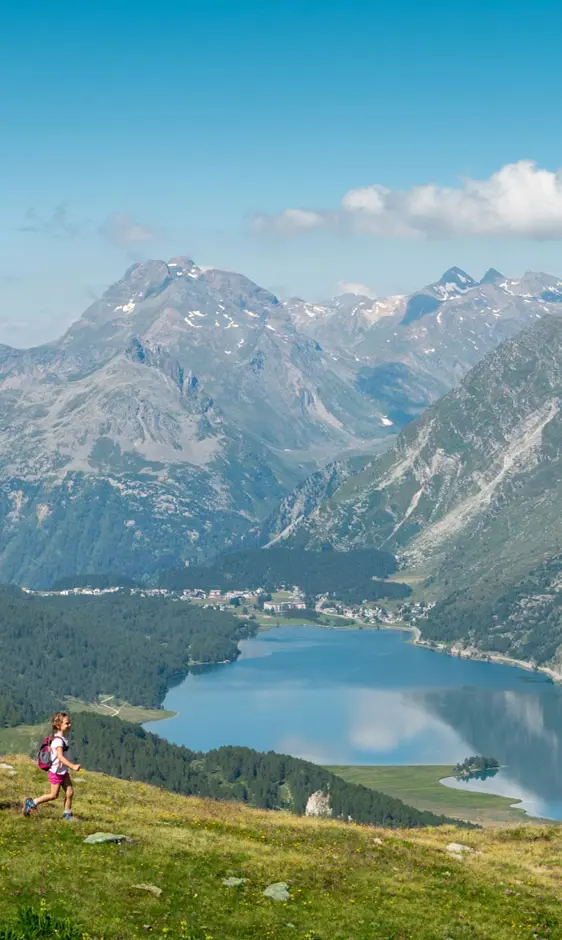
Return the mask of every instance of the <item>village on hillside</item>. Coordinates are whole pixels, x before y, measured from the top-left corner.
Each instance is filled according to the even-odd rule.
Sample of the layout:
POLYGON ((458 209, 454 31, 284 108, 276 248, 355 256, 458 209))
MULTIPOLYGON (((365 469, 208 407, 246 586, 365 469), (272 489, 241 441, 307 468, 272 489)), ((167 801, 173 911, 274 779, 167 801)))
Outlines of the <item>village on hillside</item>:
POLYGON ((233 613, 240 617, 259 621, 262 627, 277 625, 280 617, 285 620, 316 623, 333 626, 351 626, 355 624, 364 624, 372 626, 398 626, 402 624, 414 625, 417 619, 425 615, 435 603, 421 601, 402 603, 390 609, 375 602, 364 602, 360 604, 344 604, 326 594, 317 595, 314 599, 306 598, 298 586, 287 587, 281 584, 276 592, 270 593, 262 588, 251 590, 243 588, 228 591, 193 589, 177 592, 162 588, 112 586, 108 587, 71 587, 58 590, 33 591, 23 587, 26 593, 44 597, 53 596, 98 596, 118 593, 124 590, 141 597, 165 597, 233 613))

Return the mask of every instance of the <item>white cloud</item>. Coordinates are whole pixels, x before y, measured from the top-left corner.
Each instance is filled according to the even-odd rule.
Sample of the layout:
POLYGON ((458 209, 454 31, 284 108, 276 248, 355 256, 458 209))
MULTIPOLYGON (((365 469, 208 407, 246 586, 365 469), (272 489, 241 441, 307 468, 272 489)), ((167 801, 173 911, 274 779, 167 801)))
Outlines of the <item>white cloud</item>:
POLYGON ((376 296, 375 290, 364 284, 359 282, 348 282, 340 280, 337 285, 337 290, 339 294, 352 294, 367 297, 374 300, 376 296))
POLYGON ((264 214, 254 216, 253 222, 256 231, 285 235, 292 235, 306 232, 323 227, 328 224, 328 217, 315 211, 289 208, 277 214, 264 214))
POLYGON ((562 168, 554 172, 540 168, 533 161, 522 160, 505 166, 485 180, 463 179, 456 186, 446 187, 430 183, 403 190, 393 190, 379 184, 351 190, 344 195, 337 210, 321 212, 304 209, 287 209, 277 215, 261 215, 254 220, 258 230, 287 235, 301 234, 316 228, 333 228, 355 233, 389 237, 424 237, 439 238, 459 236, 497 236, 542 239, 562 239, 562 168))
POLYGON ((154 230, 134 220, 129 214, 121 212, 114 212, 109 215, 102 224, 99 229, 100 235, 107 240, 115 244, 127 245, 131 245, 143 243, 153 238, 155 234, 154 230))

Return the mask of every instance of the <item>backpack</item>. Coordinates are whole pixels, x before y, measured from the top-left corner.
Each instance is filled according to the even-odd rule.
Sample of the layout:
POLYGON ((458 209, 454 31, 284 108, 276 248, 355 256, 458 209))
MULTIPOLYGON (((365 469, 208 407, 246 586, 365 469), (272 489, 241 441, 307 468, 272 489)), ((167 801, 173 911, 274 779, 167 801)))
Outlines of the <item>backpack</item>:
POLYGON ((45 738, 40 746, 37 758, 37 763, 39 768, 44 771, 49 771, 52 765, 51 746, 54 737, 50 735, 45 738))
MULTIPOLYGON (((40 769, 44 771, 50 771, 52 765, 51 744, 55 737, 59 736, 58 734, 56 735, 48 735, 43 741, 40 746, 37 758, 37 764, 40 769)), ((63 752, 66 752, 68 749, 67 745, 63 745, 63 752)))

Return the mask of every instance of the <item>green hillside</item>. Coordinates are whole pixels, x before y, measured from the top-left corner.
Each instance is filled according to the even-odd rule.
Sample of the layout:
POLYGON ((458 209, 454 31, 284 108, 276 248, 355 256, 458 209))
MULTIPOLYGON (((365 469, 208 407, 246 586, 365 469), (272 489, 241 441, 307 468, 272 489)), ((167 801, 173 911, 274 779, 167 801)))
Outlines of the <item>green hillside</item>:
POLYGON ((127 590, 102 596, 48 597, 30 595, 15 587, 0 586, 0 647, 3 653, 3 671, 0 692, 0 727, 40 721, 48 714, 65 705, 70 697, 93 703, 103 696, 138 706, 159 708, 171 684, 186 675, 192 661, 218 662, 235 659, 239 655, 238 641, 256 631, 254 623, 236 619, 230 613, 178 602, 166 597, 144 597, 127 590))
POLYGON ((560 591, 562 580, 562 555, 558 553, 534 568, 518 582, 510 585, 498 597, 497 582, 492 590, 491 577, 482 580, 474 587, 455 591, 435 606, 423 624, 424 637, 448 643, 460 636, 468 638, 473 645, 485 649, 492 649, 519 659, 559 666, 561 661, 562 617, 562 598, 560 591))
POLYGON ((562 933, 559 881, 562 828, 546 826, 465 832, 452 827, 418 830, 380 830, 250 809, 240 805, 172 795, 140 783, 129 783, 91 772, 77 777, 75 807, 81 821, 66 825, 60 818, 61 807, 45 808, 39 817, 27 820, 18 813, 22 795, 43 788, 45 777, 28 759, 11 760, 17 775, 0 769, 0 938, 31 938, 32 932, 8 933, 9 925, 31 907, 47 926, 34 936, 76 940, 126 940, 146 936, 192 940, 241 940, 292 937, 314 940, 460 940, 467 937, 494 940, 553 940, 562 933), (83 838, 98 831, 125 835, 131 840, 120 844, 86 845, 83 838), (277 882, 287 883, 290 900, 278 901, 265 897, 264 889, 277 882), (454 841, 473 849, 456 859, 446 847, 454 841), (65 918, 77 929, 56 932, 56 924, 65 918), (232 888, 223 883, 226 878, 247 879, 232 888))

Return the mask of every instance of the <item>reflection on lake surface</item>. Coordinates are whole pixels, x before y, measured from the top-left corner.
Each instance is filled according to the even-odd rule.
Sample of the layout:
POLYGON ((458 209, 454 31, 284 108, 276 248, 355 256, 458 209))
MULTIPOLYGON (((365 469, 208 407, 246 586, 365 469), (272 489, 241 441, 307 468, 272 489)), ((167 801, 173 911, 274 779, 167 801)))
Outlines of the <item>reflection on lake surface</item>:
POLYGON ((483 787, 492 792, 523 799, 529 812, 562 820, 562 690, 544 676, 509 667, 448 657, 410 644, 407 635, 383 630, 325 630, 313 627, 284 627, 242 642, 240 659, 232 664, 198 668, 166 696, 165 707, 179 712, 179 717, 145 726, 171 741, 200 751, 229 744, 288 753, 326 764, 453 764, 472 753, 497 757, 503 768, 493 778, 461 784, 469 788, 483 787))

